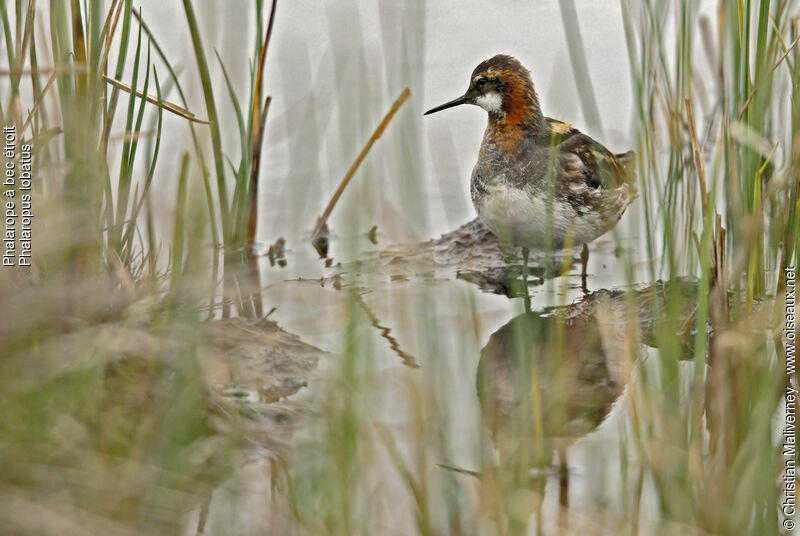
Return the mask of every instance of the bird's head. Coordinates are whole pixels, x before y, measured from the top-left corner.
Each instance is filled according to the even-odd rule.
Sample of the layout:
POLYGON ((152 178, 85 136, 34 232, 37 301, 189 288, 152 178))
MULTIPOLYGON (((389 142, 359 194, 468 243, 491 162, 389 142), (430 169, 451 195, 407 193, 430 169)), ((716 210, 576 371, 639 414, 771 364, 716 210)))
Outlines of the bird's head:
POLYGON ((471 104, 479 106, 488 112, 490 120, 505 122, 516 125, 529 120, 535 121, 541 117, 537 96, 528 70, 517 60, 511 56, 500 54, 481 62, 474 70, 471 76, 469 88, 464 95, 430 110, 425 115, 463 104, 471 104))

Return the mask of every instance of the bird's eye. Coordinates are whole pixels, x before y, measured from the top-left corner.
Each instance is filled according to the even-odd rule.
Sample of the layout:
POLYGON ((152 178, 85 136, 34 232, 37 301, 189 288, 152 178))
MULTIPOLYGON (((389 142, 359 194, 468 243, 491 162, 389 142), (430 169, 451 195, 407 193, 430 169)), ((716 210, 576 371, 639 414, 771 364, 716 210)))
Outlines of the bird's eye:
POLYGON ((485 78, 481 78, 477 80, 476 81, 476 86, 480 88, 481 87, 482 87, 486 84, 487 80, 485 78))

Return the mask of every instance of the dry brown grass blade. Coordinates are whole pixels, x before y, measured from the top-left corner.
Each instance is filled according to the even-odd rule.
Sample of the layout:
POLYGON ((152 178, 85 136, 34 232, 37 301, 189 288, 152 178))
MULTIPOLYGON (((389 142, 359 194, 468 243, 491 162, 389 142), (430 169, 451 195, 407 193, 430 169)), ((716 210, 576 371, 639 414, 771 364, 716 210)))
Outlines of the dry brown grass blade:
MULTIPOLYGON (((100 65, 101 72, 106 73, 107 69, 107 63, 113 38, 115 33, 124 3, 120 0, 115 7, 114 2, 109 10, 108 16, 102 33, 100 38, 105 38, 105 44, 103 54, 100 65), (111 21, 111 17, 112 11, 115 11, 114 15, 113 24, 111 21)), ((114 0, 116 3, 118 0, 114 0)))
POLYGON ((156 136, 158 131, 152 130, 148 131, 138 131, 140 132, 127 131, 111 136, 109 140, 116 142, 122 142, 126 141, 139 140, 156 136))
POLYGON ((325 226, 326 222, 339 198, 340 198, 347 185, 374 143, 380 138, 391 120, 396 113, 404 103, 411 95, 410 89, 406 88, 395 101, 362 150, 343 178, 340 184, 320 217, 318 218, 315 229, 312 235, 312 239, 317 238, 322 232, 325 226))
MULTIPOLYGON (((74 61, 78 64, 87 65, 87 57, 85 36, 84 36, 81 10, 79 0, 70 0, 71 11, 74 61)), ((87 75, 78 75, 75 80, 80 94, 85 94, 88 77, 87 75)))
POLYGON ((103 27, 104 28, 101 30, 100 39, 108 42, 109 38, 109 30, 111 26, 112 17, 119 6, 120 0, 112 0, 111 4, 109 7, 103 27))
POLYGON ((694 115, 692 105, 689 99, 684 99, 689 125, 689 131, 692 151, 694 156, 696 168, 697 168, 701 192, 700 191, 703 211, 705 213, 708 201, 708 193, 706 181, 704 165, 698 142, 694 115))
POLYGON ((380 332, 380 336, 388 342, 391 350, 400 357, 404 365, 413 368, 420 368, 417 359, 412 355, 404 351, 395 337, 391 333, 391 329, 381 324, 380 321, 360 295, 353 293, 353 299, 362 309, 367 316, 371 325, 380 332))
POLYGON ((252 107, 252 160, 251 193, 251 206, 248 225, 248 246, 252 247, 255 242, 255 234, 257 215, 257 208, 258 176, 260 168, 260 155, 267 112, 272 98, 268 96, 261 110, 261 95, 263 87, 265 59, 272 33, 277 5, 277 0, 273 0, 267 30, 260 53, 258 68, 256 74, 256 82, 254 87, 252 107))
POLYGON ((252 166, 251 205, 248 226, 248 245, 253 246, 255 242, 255 235, 257 219, 257 207, 258 177, 260 168, 261 156, 261 149, 265 128, 266 119, 272 98, 268 96, 266 100, 257 125, 257 128, 254 133, 252 160, 252 166))
POLYGON ((260 273, 254 248, 257 228, 258 214, 258 180, 261 158, 261 151, 267 115, 271 101, 271 97, 267 97, 261 109, 261 94, 263 89, 265 60, 273 29, 277 4, 277 0, 273 0, 267 29, 261 50, 253 95, 252 110, 252 168, 249 217, 248 221, 247 252, 250 282, 252 289, 251 295, 256 316, 261 317, 263 313, 263 308, 261 297, 260 273))
MULTIPOLYGON (((161 106, 166 110, 174 114, 196 123, 205 124, 210 124, 209 121, 199 119, 191 112, 181 107, 161 99, 161 106)), ((131 87, 124 83, 104 75, 103 77, 106 82, 120 89, 129 93, 131 92, 131 87)), ((142 91, 136 89, 136 95, 140 98, 144 98, 150 103, 158 105, 159 101, 157 97, 149 94, 145 95, 142 91)))
MULTIPOLYGON (((774 72, 787 57, 790 53, 800 41, 800 36, 791 43, 784 53, 771 68, 771 72, 774 72)), ((736 119, 741 120, 760 86, 756 85, 751 91, 745 101, 736 119)))
POLYGON ((277 0, 273 0, 267 29, 263 45, 260 52, 259 63, 253 97, 253 111, 252 116, 253 126, 253 135, 255 136, 258 131, 260 114, 258 112, 261 100, 260 96, 263 88, 263 75, 266 56, 269 44, 271 40, 275 17, 277 0))
POLYGON ((41 105, 44 101, 45 96, 56 80, 57 74, 53 73, 48 80, 37 99, 33 107, 29 112, 27 117, 20 131, 24 133, 41 105))
POLYGON ((30 40, 33 34, 33 25, 35 17, 35 0, 31 0, 28 6, 28 11, 26 17, 25 27, 21 49, 18 57, 22 59, 20 64, 24 63, 24 59, 26 55, 30 40))
POLYGON ((252 300, 256 316, 260 318, 263 313, 263 307, 261 297, 260 271, 255 253, 255 240, 258 214, 257 210, 258 204, 258 176, 261 158, 261 150, 267 114, 272 99, 268 96, 261 114, 257 131, 254 135, 252 183, 252 189, 250 195, 250 206, 248 226, 248 241, 247 254, 252 290, 252 300))

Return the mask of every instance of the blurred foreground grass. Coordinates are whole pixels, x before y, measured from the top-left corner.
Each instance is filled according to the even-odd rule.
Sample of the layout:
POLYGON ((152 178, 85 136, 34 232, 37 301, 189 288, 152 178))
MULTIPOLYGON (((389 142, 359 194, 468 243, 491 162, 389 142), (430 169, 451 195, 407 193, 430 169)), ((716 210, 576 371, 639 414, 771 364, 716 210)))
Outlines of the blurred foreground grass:
MULTIPOLYGON (((482 354, 478 385, 485 420, 475 437, 459 437, 448 369, 434 358, 463 344, 435 314, 443 306, 434 292, 396 304, 421 319, 418 346, 424 349, 423 368, 402 376, 404 435, 384 422, 378 409, 394 402, 376 384, 375 350, 364 335, 376 323, 358 296, 348 297, 341 344, 320 388, 303 435, 279 457, 271 502, 241 515, 270 517, 265 531, 276 534, 374 534, 394 532, 428 534, 522 534, 543 526, 542 499, 555 496, 548 525, 563 534, 778 534, 782 458, 775 434, 786 377, 780 335, 786 267, 796 264, 800 173, 800 59, 797 2, 721 0, 714 20, 699 17, 696 2, 622 2, 637 114, 640 190, 645 216, 642 246, 648 252, 650 279, 647 292, 596 293, 573 305, 517 317, 495 334, 482 354), (627 416, 613 488, 618 499, 611 508, 601 496, 579 506, 570 502, 569 448, 603 419, 610 403, 627 386, 627 416), (471 472, 444 468, 454 444, 466 445, 477 461, 471 472), (699 61, 709 62, 714 78, 700 78, 699 61), (678 276, 691 276, 690 292, 678 276)), ((274 12, 257 0, 249 95, 238 96, 229 78, 214 80, 191 1, 182 2, 206 108, 190 112, 169 55, 139 19, 130 0, 53 2, 45 7, 22 0, 1 3, 6 71, 0 118, 34 147, 35 267, 0 270, 0 531, 10 534, 173 534, 186 529, 190 512, 202 530, 214 489, 241 468, 247 443, 240 416, 211 389, 205 356, 215 351, 211 318, 238 315, 251 320, 263 317, 253 246, 260 147, 268 109, 263 68, 274 12), (170 238, 157 235, 150 186, 159 173, 161 129, 166 112, 185 118, 193 149, 182 156, 174 203, 170 238), (125 123, 122 154, 116 160, 109 148, 114 118, 125 123), (236 123, 239 146, 224 147, 219 126, 236 123), (234 117, 219 115, 221 98, 233 99, 234 117), (134 92, 152 95, 149 105, 134 92)), ((461 333, 470 333, 481 318, 473 303, 461 311, 461 333)), ((622 285, 632 282, 633 259, 624 257, 622 285)), ((571 58, 586 55, 573 39, 571 58)))

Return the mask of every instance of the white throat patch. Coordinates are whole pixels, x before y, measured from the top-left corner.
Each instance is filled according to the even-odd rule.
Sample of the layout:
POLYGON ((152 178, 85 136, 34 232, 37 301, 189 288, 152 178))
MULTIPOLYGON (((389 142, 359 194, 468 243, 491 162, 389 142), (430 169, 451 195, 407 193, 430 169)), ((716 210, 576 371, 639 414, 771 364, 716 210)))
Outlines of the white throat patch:
POLYGON ((476 98, 475 103, 489 113, 496 113, 501 111, 502 109, 503 100, 500 94, 496 92, 490 92, 476 98))

